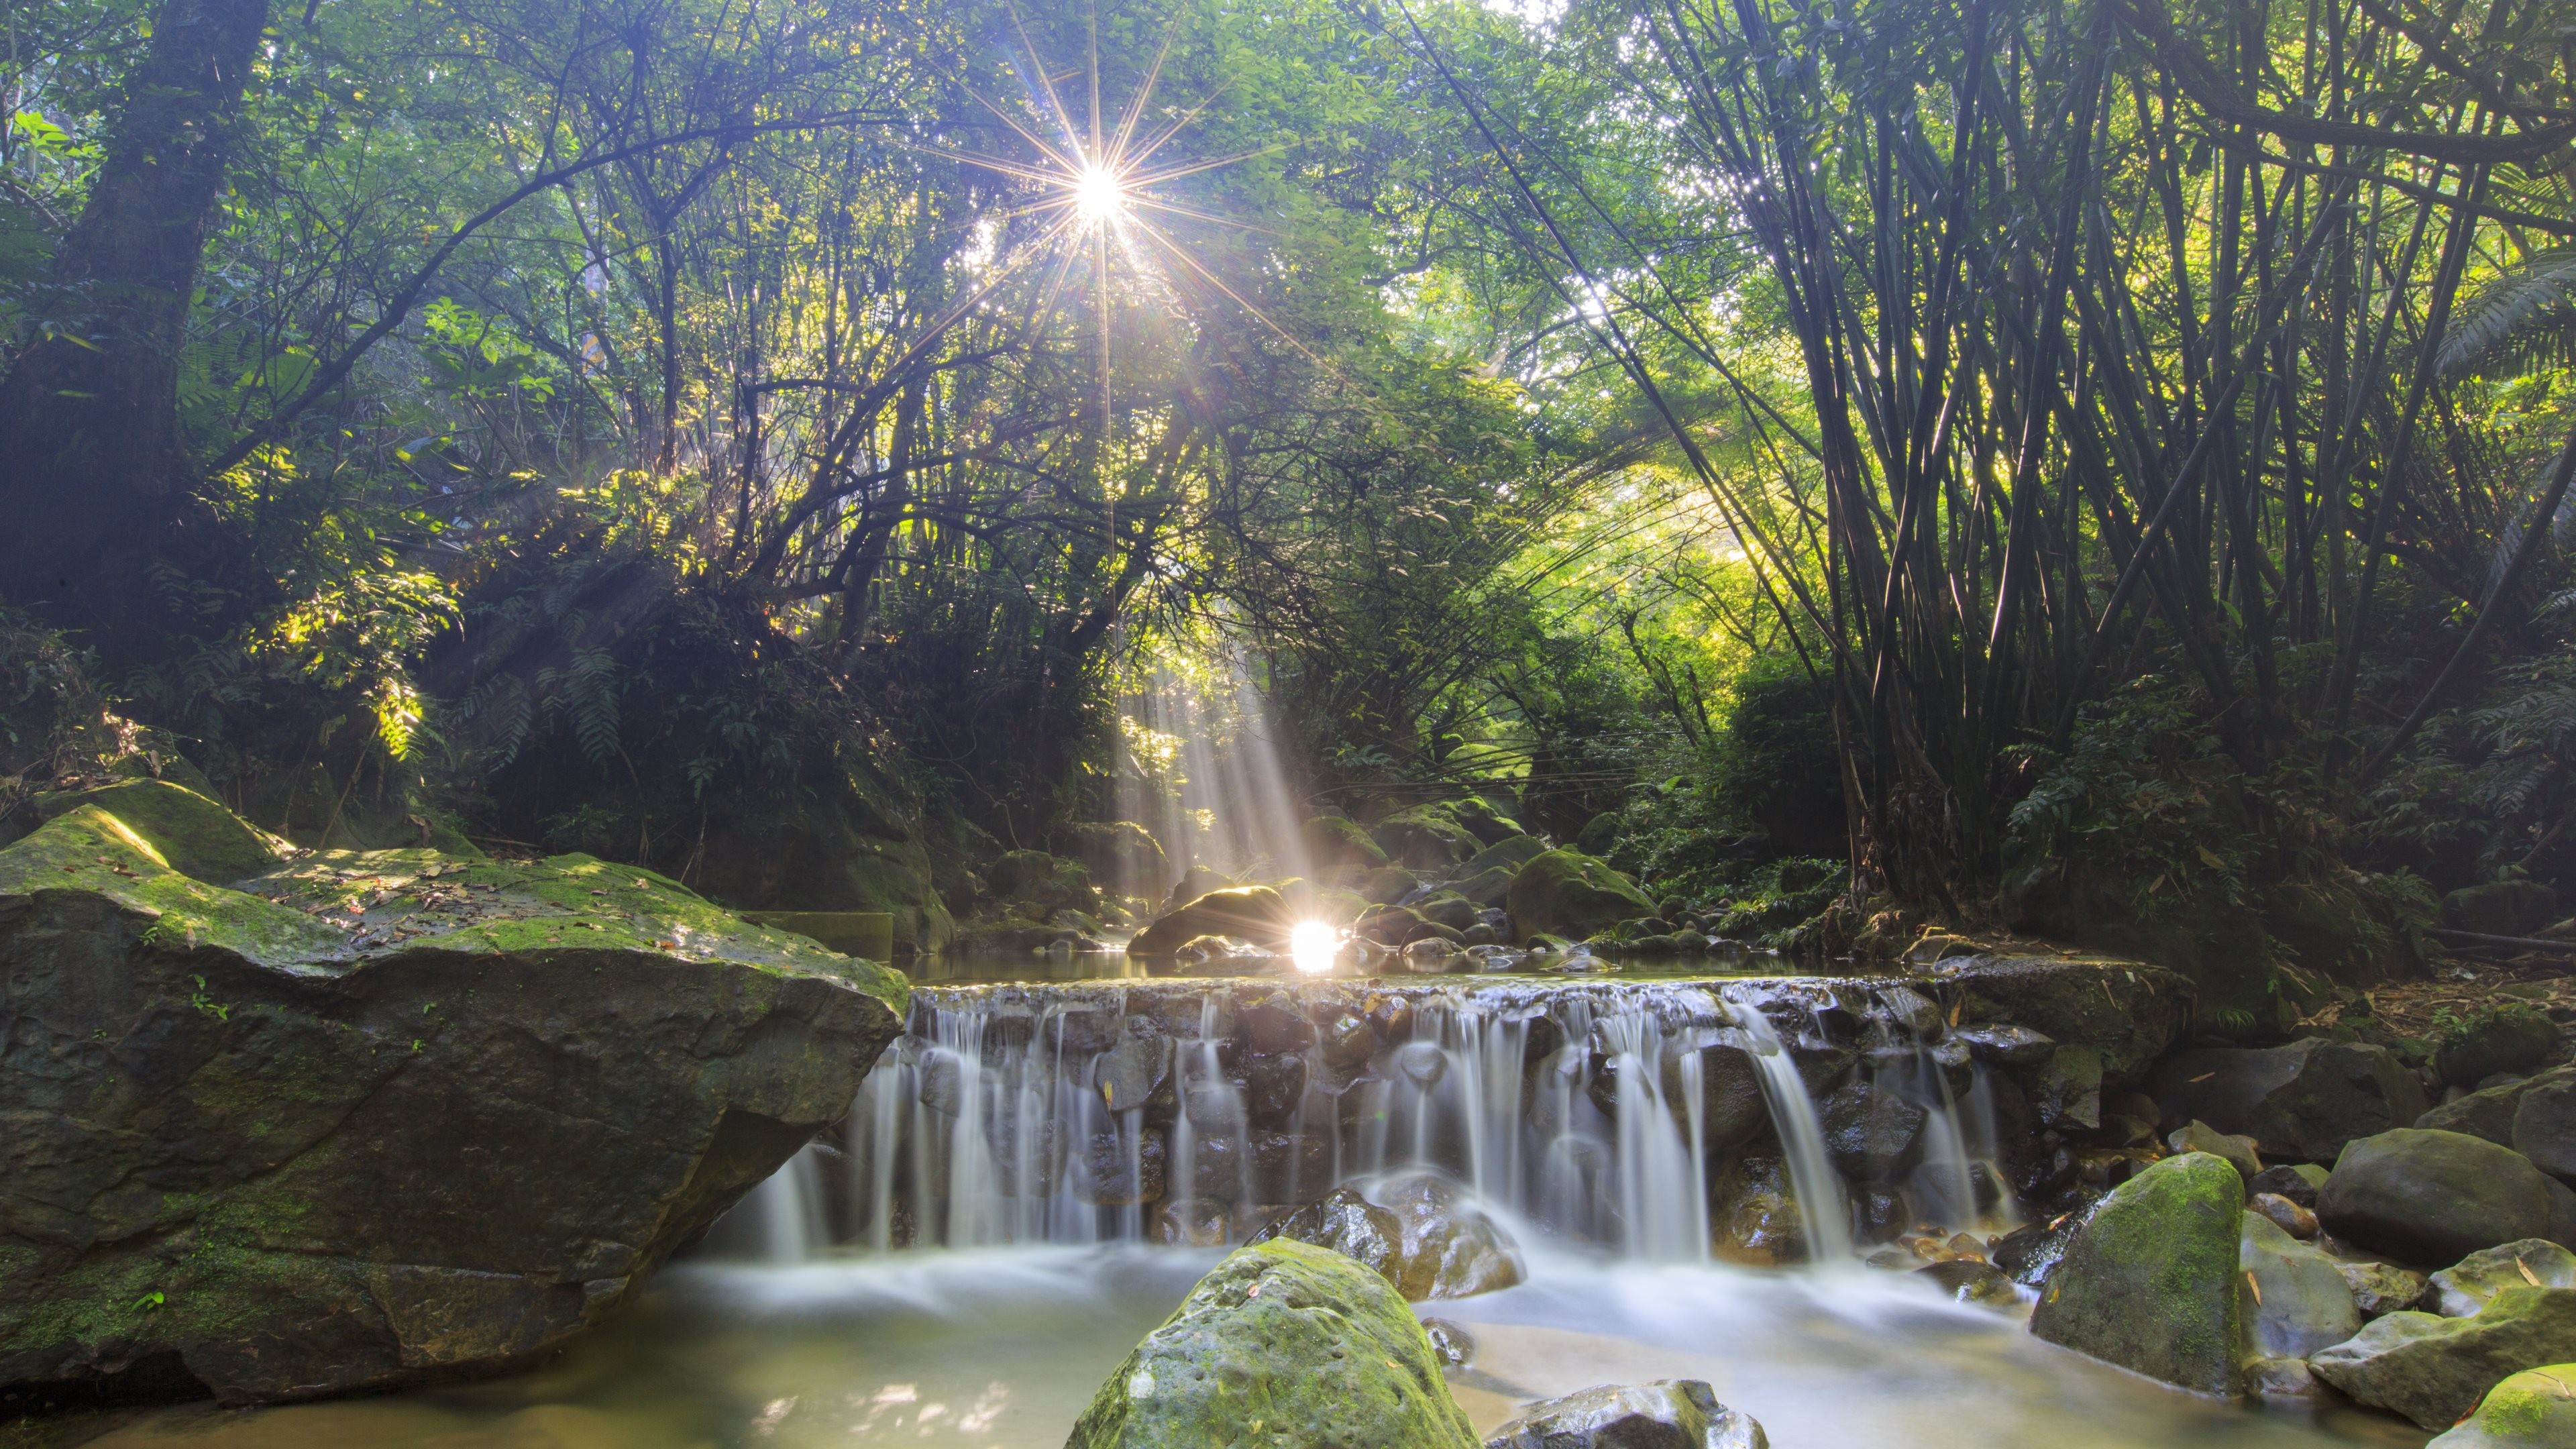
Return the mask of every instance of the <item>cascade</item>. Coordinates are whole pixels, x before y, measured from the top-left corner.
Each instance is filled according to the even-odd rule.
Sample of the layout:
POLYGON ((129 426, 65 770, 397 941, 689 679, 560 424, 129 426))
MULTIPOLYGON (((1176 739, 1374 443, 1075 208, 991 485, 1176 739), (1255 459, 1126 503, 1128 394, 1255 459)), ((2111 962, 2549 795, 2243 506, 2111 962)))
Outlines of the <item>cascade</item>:
POLYGON ((789 1261, 837 1243, 865 1251, 1100 1241, 1239 1242, 1277 1215, 1335 1188, 1429 1167, 1459 1181, 1488 1209, 1551 1239, 1642 1262, 1704 1262, 1713 1254, 1711 1187, 1729 1154, 1709 1144, 1706 1067, 1712 1050, 1744 1050, 1758 1079, 1770 1126, 1757 1145, 1780 1155, 1817 1263, 1849 1262, 1855 1249, 1852 1198, 1799 1060, 1841 1058, 1872 1092, 1893 1093, 1921 1111, 1920 1161, 1900 1188, 1916 1225, 1945 1231, 2008 1226, 1990 1080, 1959 1046, 1907 1028, 1855 986, 1798 981, 1469 983, 1173 981, 918 988, 909 1028, 869 1073, 845 1127, 836 1210, 826 1211, 824 1150, 803 1152, 747 1204, 766 1258, 789 1261))

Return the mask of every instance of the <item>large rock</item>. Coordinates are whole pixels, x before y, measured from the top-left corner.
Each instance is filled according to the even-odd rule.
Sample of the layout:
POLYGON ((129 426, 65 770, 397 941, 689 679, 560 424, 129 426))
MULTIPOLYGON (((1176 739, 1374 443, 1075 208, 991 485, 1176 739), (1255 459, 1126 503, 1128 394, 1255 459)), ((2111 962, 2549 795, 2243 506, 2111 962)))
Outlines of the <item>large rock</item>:
POLYGON ((1403 1225, 1393 1213, 1368 1201, 1350 1187, 1340 1187, 1316 1202, 1305 1205, 1260 1229, 1249 1241, 1256 1244, 1280 1237, 1340 1252, 1383 1276, 1401 1292, 1405 1265, 1402 1254, 1403 1225))
POLYGON ((1395 1281, 1406 1299, 1416 1301, 1464 1297, 1514 1286, 1527 1276, 1520 1254, 1508 1233, 1469 1200, 1465 1190, 1438 1174, 1418 1173, 1372 1184, 1370 1199, 1393 1215, 1400 1226, 1401 1270, 1395 1281))
POLYGON ((75 807, 0 853, 0 1036, 11 1042, 0 1112, 0 1384, 144 1374, 243 1403, 378 1388, 534 1363, 629 1297, 659 1263, 846 1109, 860 1076, 899 1029, 907 992, 901 976, 725 914, 663 877, 577 855, 514 865, 415 850, 306 854, 228 889, 172 869, 172 856, 201 862, 230 817, 208 800, 155 799, 190 820, 184 832, 121 799, 75 807))
POLYGON ((1476 835, 1460 822, 1446 804, 1436 803, 1410 807, 1387 817, 1372 828, 1371 835, 1387 856, 1413 869, 1448 872, 1478 852, 1482 844, 1476 835))
POLYGON ((1314 869, 1328 877, 1347 872, 1365 872, 1388 864, 1388 854, 1363 827, 1341 815, 1322 815, 1307 819, 1301 826, 1300 836, 1314 869))
POLYGON ((2364 1321, 2353 1291, 2335 1260, 2315 1246, 2297 1240, 2260 1213, 2246 1212, 2241 1221, 2239 1271, 2249 1287, 2239 1312, 2250 1357, 2302 1359, 2321 1349, 2344 1342, 2360 1331, 2364 1321))
POLYGON ((1651 916, 1655 908, 1633 881, 1605 863, 1574 851, 1560 849, 1533 856, 1515 875, 1506 898, 1506 908, 1521 941, 1543 934, 1581 939, 1622 921, 1651 916))
POLYGON ((1033 850, 1016 850, 1005 853, 987 870, 987 883, 994 896, 1007 900, 1032 902, 1048 914, 1069 910, 1096 916, 1103 906, 1085 863, 1033 850))
POLYGON ((1166 877, 1169 866, 1164 848, 1147 827, 1133 821, 1083 822, 1059 828, 1059 847, 1081 863, 1094 881, 1105 881, 1129 894, 1151 889, 1166 877))
POLYGON ((1663 1097, 1689 1125, 1691 1069, 1695 1065, 1699 1098, 1698 1124, 1708 1150, 1717 1153, 1739 1147, 1771 1129, 1769 1106, 1749 1036, 1736 1028, 1719 1028, 1707 1043, 1692 1050, 1667 1049, 1661 1060, 1663 1097))
POLYGON ((1488 871, 1501 870, 1514 873, 1530 860, 1547 851, 1548 846, 1537 838, 1526 834, 1513 834, 1487 845, 1467 861, 1460 871, 1461 877, 1472 877, 1488 871))
POLYGON ((2047 1281, 2031 1322, 2038 1337, 2162 1380, 2204 1393, 2231 1394, 2239 1387, 2239 1265, 2244 1182, 2234 1166, 2213 1155, 2197 1153, 2164 1159, 2117 1188, 2099 1205, 2047 1281))
POLYGON ((2411 1125, 2422 1129, 2459 1132, 2513 1148, 2515 1118, 2524 1097, 2537 1087, 2557 1081, 2576 1081, 2576 1067, 2564 1067, 2469 1093, 2431 1107, 2411 1125))
POLYGON ((1698 1380, 1663 1380, 1630 1386, 1602 1386, 1534 1404, 1486 1438, 1484 1449, 1768 1449, 1768 1440, 1759 1422, 1720 1403, 1708 1383, 1698 1380))
POLYGON ((2521 1371, 2491 1389, 2470 1418, 2430 1442, 2425 1449, 2562 1449, 2576 1442, 2576 1362, 2521 1371))
POLYGON ((2475 1317, 2502 1289, 2518 1287, 2576 1288, 2576 1254, 2556 1243, 2540 1239, 2527 1239, 2470 1254, 2452 1267, 2430 1274, 2427 1309, 2444 1317, 2475 1317))
POLYGON ((2525 1287, 2502 1290, 2475 1318, 2447 1318, 2419 1312, 2395 1312, 2373 1321, 2350 1341, 2321 1351, 2310 1358, 2312 1373, 2364 1404, 2397 1412, 2427 1429, 2443 1429, 2470 1413, 2492 1385, 2523 1371, 2576 1359, 2576 1290, 2525 1287))
POLYGON ((2414 1125, 2427 1106, 2418 1078, 2381 1046, 2307 1039, 2268 1049, 2203 1049, 2180 1052, 2165 1060, 2152 1075, 2149 1092, 2169 1115, 2202 1120, 2224 1133, 2250 1135, 2265 1155, 2331 1163, 2350 1140, 2414 1125))
POLYGON ((1825 1149, 1836 1170, 1855 1182, 1880 1183, 1901 1181, 1921 1161, 1928 1112, 1896 1092, 1857 1075, 1827 1097, 1820 1114, 1825 1149))
POLYGON ((2449 1263, 2482 1249, 2526 1238, 2551 1237, 2560 1208, 2551 1181, 2518 1154, 2482 1139, 2436 1130, 2403 1129, 2356 1141, 2346 1148, 2319 1193, 2316 1210, 2326 1230, 2351 1243, 2419 1264, 2449 1263))
POLYGON ((1213 889, 1167 912, 1130 940, 1128 954, 1141 957, 1167 957, 1187 942, 1202 936, 1234 937, 1273 950, 1285 950, 1296 916, 1278 891, 1264 885, 1213 889))
POLYGON ((1945 959, 1927 975, 1953 991, 1954 1026, 1973 1032, 2009 1026, 2042 1035, 2060 1046, 2087 1047, 2099 1053, 2101 1074, 2115 1084, 2130 1084, 2171 1047, 2192 1017, 2196 990, 2187 978, 2164 968, 2130 960, 2084 960, 1988 955, 1945 959))
POLYGON ((2576 1068, 2547 1072, 2530 1080, 2515 1109, 2510 1129, 2511 1145, 2544 1172, 2564 1181, 2576 1182, 2576 1068))
POLYGON ((1785 1164, 1779 1153, 1747 1150, 1730 1160, 1710 1188, 1712 1248, 1721 1258, 1757 1266, 1773 1266, 1805 1260, 1809 1251, 1804 1215, 1785 1164))
POLYGON ((2451 892, 2442 902, 2443 923, 2453 929, 2491 935, 2528 936, 2557 920, 2557 892, 2544 882, 2517 880, 2472 886, 2451 892))
POLYGON ((1066 1449, 1200 1449, 1210 1445, 1269 1443, 1360 1449, 1474 1449, 1477 1440, 1442 1377, 1441 1364, 1423 1328, 1385 1279, 1339 1252, 1276 1238, 1235 1251, 1201 1280, 1173 1316, 1147 1336, 1105 1381, 1066 1440, 1066 1449))
POLYGON ((2442 1034, 2436 1048, 2433 1067, 2445 1083, 2471 1088, 2492 1076, 2530 1074, 2548 1063, 2558 1052, 2557 1025, 2539 1008, 2526 1002, 2509 1001, 2484 1008, 2442 1034))

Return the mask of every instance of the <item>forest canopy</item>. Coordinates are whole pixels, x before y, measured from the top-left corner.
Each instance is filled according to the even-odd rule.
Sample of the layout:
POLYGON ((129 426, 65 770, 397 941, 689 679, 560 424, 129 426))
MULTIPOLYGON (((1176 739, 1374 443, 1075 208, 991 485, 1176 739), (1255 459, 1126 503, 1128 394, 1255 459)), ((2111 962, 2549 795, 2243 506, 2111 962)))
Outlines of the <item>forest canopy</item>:
MULTIPOLYGON (((2416 949, 2438 893, 2576 867, 2568 369, 2576 360, 2576 13, 2551 2, 2437 9, 2414 0, 1579 0, 1557 5, 1122 0, 1087 8, 826 0, 62 0, 12 12, 0 79, 0 563, 17 703, 95 688, 261 822, 292 834, 452 829, 513 845, 592 849, 761 897, 794 887, 722 860, 726 826, 825 798, 954 864, 1113 817, 1121 788, 1162 778, 1134 701, 1172 677, 1242 679, 1269 714, 1306 807, 1355 813, 1478 794, 1637 870, 1781 907, 1808 940, 1844 947, 1923 918, 2119 938, 2245 983, 2222 1011, 2261 1007, 2277 971, 2367 974, 2416 949)), ((20 731, 20 770, 63 737, 20 731)))

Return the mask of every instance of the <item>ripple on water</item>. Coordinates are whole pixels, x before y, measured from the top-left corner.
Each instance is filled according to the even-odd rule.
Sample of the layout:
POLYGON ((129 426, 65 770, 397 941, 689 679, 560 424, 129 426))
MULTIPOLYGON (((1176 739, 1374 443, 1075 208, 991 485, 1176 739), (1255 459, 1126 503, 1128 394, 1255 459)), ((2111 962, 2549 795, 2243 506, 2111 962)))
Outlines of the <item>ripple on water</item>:
MULTIPOLYGON (((689 1265, 667 1273, 646 1305, 543 1371, 496 1383, 242 1413, 193 1408, 131 1416, 93 1444, 130 1449, 712 1449, 890 1444, 1058 1449, 1081 1407, 1131 1346, 1173 1308, 1216 1253, 1130 1248, 1032 1248, 832 1260, 782 1268, 689 1265)), ((1722 1267, 1623 1266, 1543 1253, 1520 1288, 1425 1307, 1475 1335, 1478 1353, 1456 1388, 1481 1431, 1529 1400, 1614 1381, 1696 1376, 1764 1423, 1777 1449, 2325 1449, 2329 1446, 2419 1446, 2420 1430, 2349 1411, 2319 1420, 2251 1411, 2170 1391, 2031 1340, 2018 1320, 1943 1301, 1899 1276, 1857 1272, 1820 1277, 1722 1267)))

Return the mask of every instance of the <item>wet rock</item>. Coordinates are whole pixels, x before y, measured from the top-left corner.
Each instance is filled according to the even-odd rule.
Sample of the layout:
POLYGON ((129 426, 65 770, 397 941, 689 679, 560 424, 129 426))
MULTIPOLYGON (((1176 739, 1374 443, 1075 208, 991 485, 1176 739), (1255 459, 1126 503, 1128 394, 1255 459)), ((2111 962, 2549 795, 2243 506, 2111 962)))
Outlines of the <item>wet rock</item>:
POLYGON ((2313 1212, 2318 1192, 2328 1175, 2327 1169, 2307 1164, 2269 1166, 2248 1180, 2249 1193, 2274 1195, 2313 1212))
POLYGON ((1345 1070, 1363 1066, 1373 1057, 1377 1046, 1376 1037, 1365 1018, 1357 1013, 1343 1011, 1333 1015, 1317 1028, 1322 1057, 1327 1066, 1345 1070))
POLYGON ((1485 1439, 1484 1449, 1768 1449, 1768 1440, 1757 1421, 1719 1403, 1709 1385, 1700 1380, 1664 1380, 1631 1386, 1602 1386, 1533 1405, 1485 1439))
POLYGON ((1370 903, 1383 906, 1392 905, 1414 892, 1420 885, 1419 878, 1402 866, 1388 865, 1369 872, 1361 879, 1357 888, 1360 895, 1370 903))
POLYGON ((1539 933, 1586 938, 1621 921, 1652 913, 1652 906, 1633 882, 1601 861, 1575 851, 1559 849, 1534 856, 1516 873, 1507 897, 1507 908, 1516 931, 1523 942, 1539 933))
POLYGON ((2303 1358, 2258 1358, 2248 1362, 2244 1369, 2244 1391, 2247 1397, 2272 1408, 2322 1408, 2331 1393, 2314 1378, 2303 1358))
POLYGON ((2461 1133, 2405 1129, 2355 1141, 2344 1151, 2319 1195, 2316 1211, 2326 1230, 2347 1242, 2412 1263, 2450 1263, 2486 1247, 2550 1234, 2557 1206, 2548 1178, 2513 1151, 2461 1133))
POLYGON ((1208 1445, 1240 1442, 1248 1430, 1291 1444, 1335 1445, 1345 1449, 1474 1449, 1476 1438, 1441 1376, 1441 1365, 1423 1329, 1384 1278, 1341 1254, 1295 1241, 1271 1240, 1236 1251, 1199 1282, 1172 1317, 1146 1337, 1110 1375, 1072 1430, 1066 1449, 1202 1449, 1208 1445))
POLYGON ((1209 1206, 1235 1203, 1246 1198, 1242 1139, 1236 1135, 1194 1136, 1190 1138, 1187 1172, 1177 1171, 1173 1188, 1184 1202, 1209 1206))
POLYGON ((1042 1039, 1052 1045, 1062 1060, 1078 1062, 1107 1049, 1116 1043, 1123 1018, 1118 1012, 1103 1008, 1071 1007, 1057 1011, 1046 1017, 1040 1028, 1042 1039))
POLYGON ((1469 1201, 1464 1189, 1436 1174, 1420 1173, 1371 1186, 1370 1199, 1396 1216, 1401 1230, 1401 1274, 1397 1286, 1409 1301, 1465 1297, 1514 1286, 1527 1276, 1515 1243, 1501 1227, 1469 1201))
POLYGON ((1776 1153, 1747 1152, 1730 1161, 1711 1188, 1713 1251, 1728 1260, 1760 1266, 1773 1266, 1801 1261, 1809 1254, 1803 1217, 1783 1161, 1776 1153))
POLYGON ((1237 937, 1271 951, 1285 950, 1295 916, 1278 891, 1264 885, 1214 889, 1164 914, 1129 941, 1128 954, 1139 957, 1167 957, 1183 944, 1202 936, 1237 937))
POLYGON ((1478 924, 1478 909, 1474 903, 1455 894, 1434 897, 1415 906, 1415 911, 1425 919, 1461 932, 1478 924))
POLYGON ((2249 1211, 2240 1220, 2239 1271, 2247 1286, 2238 1310, 2247 1345, 2255 1357, 2301 1359, 2323 1348, 2343 1342, 2359 1332, 2364 1322, 2350 1287, 2333 1259, 2317 1248, 2292 1237, 2266 1217, 2249 1211))
POLYGON ((2019 1296, 2013 1277, 2001 1268, 1982 1261, 1962 1258, 1931 1264, 1915 1271, 1917 1276, 1934 1284, 1946 1295, 1963 1302, 2000 1306, 2017 1305, 2019 1296))
POLYGON ((2309 1359, 2313 1373, 2363 1404, 2399 1413, 2427 1429, 2445 1429, 2473 1411, 2491 1386, 2525 1370, 2576 1360, 2576 1290, 2521 1287, 2500 1290, 2476 1318, 2447 1318, 2420 1312, 2393 1312, 2370 1323, 2350 1341, 2320 1351, 2309 1359))
POLYGON ((2231 1395, 2239 1386, 2239 1266, 2244 1181, 2232 1164, 2214 1156, 2196 1153, 2163 1160, 2112 1191, 2095 1210, 2047 1281, 2032 1320, 2032 1332, 2043 1339, 2197 1392, 2231 1395))
POLYGON ((1786 1049, 1811 1097, 1829 1094, 1859 1060, 1859 1053, 1852 1047, 1823 1042, 1792 1038, 1786 1049))
POLYGON ((1300 1053, 1316 1043, 1317 1032, 1294 993, 1275 990, 1260 990, 1237 997, 1236 1030, 1252 1052, 1262 1054, 1300 1053))
POLYGON ((2270 1193, 2256 1193, 2249 1199, 2248 1210, 2266 1218, 2291 1237, 2302 1240, 2314 1239, 2320 1231, 2320 1224, 2312 1210, 2285 1197, 2270 1193))
POLYGON ((2349 1141, 2412 1125, 2427 1107, 2418 1079, 2382 1046, 2309 1039, 2260 1050, 2211 1048, 2181 1052, 2166 1060, 2152 1076, 2150 1090, 2169 1114, 2202 1120, 2223 1133, 2249 1135, 2264 1154, 2331 1163, 2349 1141))
POLYGON ((2221 1133, 2204 1122, 2193 1120, 2167 1137, 2167 1146, 2173 1153, 2206 1152, 2227 1159, 2249 1182, 2264 1170, 2251 1138, 2221 1133))
MULTIPOLYGON (((1430 935, 1413 940, 1404 947, 1402 957, 1406 969, 1418 973, 1436 974, 1448 970, 1452 964, 1462 959, 1464 954, 1460 944, 1441 935, 1430 935)), ((1436 932, 1449 930, 1435 925, 1431 929, 1436 932)), ((1448 935, 1458 935, 1453 930, 1448 935)))
POLYGON ((1910 1217, 1903 1193, 1881 1186, 1868 1186, 1855 1189, 1852 1195, 1853 1230, 1855 1241, 1862 1244, 1885 1243, 1903 1233, 1910 1217))
POLYGON ((2096 1129, 2102 1125, 2100 1098, 2104 1064, 2099 1049, 2087 1046, 2062 1046, 2055 1049, 2040 1070, 2035 1090, 2042 1122, 2054 1127, 2096 1129))
POLYGON ((2451 1267, 2431 1274, 2423 1308, 2444 1317, 2464 1318, 2477 1316, 2498 1292, 2510 1287, 2541 1287, 2562 1289, 2576 1287, 2576 1254, 2554 1242, 2529 1238, 2471 1254, 2451 1267))
POLYGON ((1230 1241, 1232 1221, 1232 1200, 1192 1198, 1164 1204, 1155 1221, 1155 1240, 1165 1245, 1201 1248, 1223 1247, 1230 1241))
POLYGON ((1115 1131, 1090 1134, 1082 1142, 1083 1161, 1087 1171, 1083 1199, 1101 1206, 1122 1206, 1156 1202, 1165 1196, 1165 1143, 1162 1131, 1148 1126, 1131 1135, 1115 1131))
POLYGON ((1879 1183, 1901 1180, 1921 1160, 1923 1131, 1929 1113, 1893 1090, 1856 1078, 1835 1091, 1822 1105, 1820 1116, 1826 1150, 1835 1168, 1853 1181, 1879 1183))
POLYGON ((1305 1056, 1292 1054, 1267 1055, 1257 1054, 1244 1058, 1246 1100, 1251 1120, 1257 1125, 1275 1127, 1288 1124, 1306 1097, 1310 1070, 1305 1056))
POLYGON ((1392 1044, 1410 1040, 1414 1012, 1411 1000, 1406 997, 1388 994, 1370 996, 1365 1005, 1364 1016, 1382 1043, 1392 1044))
POLYGON ((1463 1369, 1473 1364, 1477 1346, 1474 1338, 1463 1326, 1439 1318, 1426 1318, 1422 1323, 1435 1355, 1445 1370, 1463 1369))
POLYGON ((1696 1061, 1703 1142, 1712 1152, 1730 1150, 1768 1132, 1771 1120, 1759 1069, 1747 1037, 1735 1028, 1723 1028, 1707 1043, 1694 1049, 1666 1051, 1661 1066, 1664 1100, 1676 1104, 1676 1112, 1685 1112, 1689 1094, 1685 1063, 1696 1061))
POLYGON ((2017 1025, 1999 1024, 1991 1026, 1957 1029, 1948 1034, 1949 1040, 1965 1044, 1976 1059, 1998 1066, 2026 1066, 2045 1061, 2057 1047, 2054 1040, 2039 1032, 2017 1025))
POLYGON ((1394 1213, 1372 1204, 1351 1188, 1343 1187, 1263 1227, 1250 1241, 1255 1244, 1282 1237, 1343 1253, 1402 1290, 1402 1225, 1394 1213))
POLYGON ((502 1370, 540 1360, 617 1308, 676 1250, 847 1109, 860 1077, 900 1030, 908 989, 898 974, 741 921, 658 874, 575 855, 505 863, 417 849, 308 853, 283 862, 237 816, 177 785, 138 782, 74 801, 0 853, 0 1030, 9 1042, 0 1171, 0 1383, 39 1384, 170 1362, 227 1403, 307 1397, 502 1370))
POLYGON ((2434 1059, 2435 1070, 2444 1082, 2470 1088, 2497 1074, 2527 1075, 2548 1063, 2558 1050, 2558 1028, 2541 1009, 2526 1003, 2508 1002, 2482 1009, 2439 1038, 2434 1059))
POLYGON ((1254 1134, 1254 1176, 1256 1189, 1266 1200, 1293 1202, 1312 1195, 1331 1182, 1333 1164, 1332 1141, 1328 1134, 1311 1130, 1298 1132, 1269 1132, 1254 1134))
POLYGON ((1094 1060, 1092 1084, 1110 1111, 1168 1108, 1174 1104, 1173 1075, 1174 1054, 1171 1041, 1153 1020, 1138 1015, 1122 1018, 1118 1043, 1094 1060))
POLYGON ((2105 964, 2045 958, 1980 956, 1950 958, 1927 974, 1954 992, 1958 1027, 1972 1031, 2009 1024, 2042 1034, 2060 1046, 2086 1046, 2100 1052, 2103 1072, 2125 1084, 2167 1051, 2189 1020, 2196 990, 2186 978, 2162 968, 2136 963, 2105 964))
POLYGON ((2366 1320, 2417 1307, 2429 1289, 2426 1274, 2388 1264, 2372 1263, 2338 1263, 2337 1267, 2353 1294, 2356 1307, 2366 1320))
POLYGON ((2576 1442, 2576 1362, 2529 1369, 2511 1376, 2490 1390, 2469 1419, 2429 1442, 2425 1449, 2561 1449, 2576 1442))

